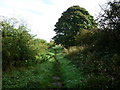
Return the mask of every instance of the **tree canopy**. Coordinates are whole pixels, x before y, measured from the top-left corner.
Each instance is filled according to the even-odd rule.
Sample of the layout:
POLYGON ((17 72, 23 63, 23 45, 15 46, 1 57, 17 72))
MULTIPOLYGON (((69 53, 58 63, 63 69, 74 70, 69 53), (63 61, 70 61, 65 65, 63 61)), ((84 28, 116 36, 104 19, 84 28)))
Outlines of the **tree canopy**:
POLYGON ((56 22, 54 31, 56 32, 56 36, 53 37, 53 40, 54 38, 56 44, 61 44, 66 47, 73 46, 74 46, 74 44, 75 38, 74 38, 79 31, 83 29, 87 29, 88 30, 93 29, 97 27, 97 25, 93 18, 94 17, 90 15, 87 10, 81 7, 77 6, 73 6, 69 7, 66 11, 62 13, 62 15, 59 19, 57 23, 56 22))

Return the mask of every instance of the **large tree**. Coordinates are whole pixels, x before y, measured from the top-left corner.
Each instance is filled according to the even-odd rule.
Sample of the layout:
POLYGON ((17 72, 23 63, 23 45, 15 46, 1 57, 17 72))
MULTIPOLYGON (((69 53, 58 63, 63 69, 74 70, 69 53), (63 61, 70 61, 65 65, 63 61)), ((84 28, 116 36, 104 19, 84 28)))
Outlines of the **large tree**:
POLYGON ((55 26, 55 27, 54 31, 56 32, 56 36, 53 37, 53 40, 54 38, 56 44, 61 44, 66 47, 73 46, 74 46, 75 37, 78 32, 83 29, 87 29, 88 30, 93 29, 97 27, 97 25, 94 20, 93 18, 94 17, 90 15, 87 10, 83 8, 78 6, 71 6, 73 7, 69 7, 66 11, 62 13, 62 15, 59 19, 55 26))

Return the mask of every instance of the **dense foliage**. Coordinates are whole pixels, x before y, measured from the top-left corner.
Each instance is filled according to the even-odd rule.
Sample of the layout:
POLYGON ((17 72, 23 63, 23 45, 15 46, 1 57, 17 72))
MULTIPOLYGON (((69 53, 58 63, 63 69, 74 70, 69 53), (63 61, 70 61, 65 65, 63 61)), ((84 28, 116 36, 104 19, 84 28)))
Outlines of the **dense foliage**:
POLYGON ((61 44, 66 47, 73 46, 75 45, 75 38, 74 38, 79 31, 80 30, 84 29, 91 30, 89 29, 94 29, 98 26, 97 25, 94 20, 93 18, 94 17, 90 15, 87 10, 83 8, 78 6, 73 6, 69 8, 64 12, 63 12, 61 17, 59 19, 55 26, 55 27, 54 31, 56 32, 56 36, 53 38, 56 44, 61 44))
POLYGON ((47 47, 47 42, 45 40, 39 39, 35 39, 30 33, 29 35, 29 31, 25 25, 20 25, 19 22, 14 19, 3 19, 0 23, 2 35, 2 54, 3 60, 2 58, 3 71, 7 69, 10 69, 10 67, 15 66, 15 67, 18 66, 23 66, 27 64, 27 65, 31 63, 31 62, 35 62, 36 61, 36 57, 41 53, 45 52, 45 50, 48 46, 47 47))
POLYGON ((115 0, 107 3, 108 8, 103 9, 103 14, 98 17, 98 21, 99 29, 96 29, 97 25, 93 19, 93 18, 85 9, 78 6, 73 6, 69 8, 63 13, 61 17, 56 24, 54 31, 56 32, 56 36, 53 39, 55 40, 48 43, 44 40, 36 38, 30 34, 26 26, 16 23, 15 20, 3 20, 0 24, 0 28, 2 33, 3 53, 3 70, 7 70, 7 69, 12 67, 13 70, 10 72, 3 72, 3 88, 78 88, 82 90, 87 89, 100 90, 107 89, 111 89, 119 90, 120 88, 120 31, 120 1, 115 0), (30 67, 23 67, 14 69, 13 67, 22 66, 29 66, 30 67))
POLYGON ((107 6, 110 8, 108 8, 103 10, 104 13, 97 18, 99 18, 98 20, 100 28, 100 31, 106 35, 103 36, 106 41, 107 39, 107 45, 104 46, 106 47, 110 47, 108 48, 113 49, 120 52, 119 49, 120 51, 119 43, 120 45, 120 1, 115 0, 112 2, 108 2, 107 6))
POLYGON ((71 47, 67 50, 65 51, 67 54, 67 58, 71 59, 73 63, 77 65, 77 66, 80 70, 81 71, 87 75, 86 79, 87 83, 87 86, 91 88, 97 87, 100 88, 120 88, 120 70, 119 72, 120 66, 120 46, 119 48, 120 43, 119 32, 120 28, 119 23, 120 16, 119 9, 120 2, 118 1, 114 1, 112 2, 108 2, 108 4, 106 4, 110 7, 104 10, 105 11, 101 18, 100 16, 99 18, 100 20, 99 22, 100 28, 98 31, 94 30, 92 31, 82 30, 81 33, 76 36, 76 40, 77 46, 75 47, 71 47))
POLYGON ((104 10, 103 8, 103 14, 101 15, 100 13, 100 16, 98 18, 100 28, 104 29, 105 30, 110 31, 114 29, 114 30, 118 30, 120 26, 120 1, 118 0, 114 0, 113 2, 109 2, 108 1, 107 6, 104 10))
POLYGON ((20 68, 10 72, 11 73, 3 73, 4 77, 3 75, 2 81, 3 80, 2 84, 2 88, 5 89, 24 89, 39 88, 51 88, 54 86, 50 84, 53 82, 52 77, 54 73, 52 72, 54 72, 53 63, 49 62, 44 62, 46 63, 38 64, 37 64, 33 67, 29 67, 29 69, 24 68, 20 68))

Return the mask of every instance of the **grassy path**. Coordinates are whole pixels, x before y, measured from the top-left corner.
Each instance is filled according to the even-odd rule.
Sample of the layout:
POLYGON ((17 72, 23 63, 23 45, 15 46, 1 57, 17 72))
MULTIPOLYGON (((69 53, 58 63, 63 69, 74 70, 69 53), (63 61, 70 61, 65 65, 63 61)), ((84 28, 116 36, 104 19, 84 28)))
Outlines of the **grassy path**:
POLYGON ((54 62, 54 70, 53 81, 52 86, 53 84, 54 88, 63 88, 63 84, 61 80, 60 70, 59 66, 59 62, 55 61, 57 62, 54 62))
POLYGON ((8 73, 3 73, 3 89, 6 88, 80 88, 82 86, 83 88, 82 82, 84 78, 82 74, 70 61, 63 57, 64 56, 60 53, 63 51, 59 51, 55 53, 55 55, 56 61, 53 62, 47 61, 41 64, 34 65, 34 66, 27 69, 18 69, 8 73))
POLYGON ((84 84, 83 86, 82 82, 84 79, 85 78, 83 74, 77 69, 75 65, 71 63, 68 59, 64 58, 62 54, 59 53, 57 56, 58 62, 60 63, 59 67, 60 65, 59 69, 60 67, 61 78, 63 82, 65 88, 84 88, 84 84))

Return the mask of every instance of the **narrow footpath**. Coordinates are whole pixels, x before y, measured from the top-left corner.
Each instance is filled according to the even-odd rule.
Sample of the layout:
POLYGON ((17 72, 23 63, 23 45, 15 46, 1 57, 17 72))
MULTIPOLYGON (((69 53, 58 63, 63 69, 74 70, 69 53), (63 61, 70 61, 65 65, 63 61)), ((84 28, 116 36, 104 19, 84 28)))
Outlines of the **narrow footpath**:
POLYGON ((55 60, 53 68, 54 70, 53 81, 55 81, 51 84, 56 88, 81 88, 83 87, 82 82, 85 78, 84 76, 72 62, 64 57, 64 56, 61 49, 60 48, 56 48, 54 49, 55 51, 55 56, 56 62, 55 60))
POLYGON ((54 69, 53 82, 52 84, 54 88, 64 88, 64 86, 62 82, 63 82, 61 79, 60 66, 60 64, 57 59, 57 54, 58 52, 56 48, 54 48, 55 57, 54 55, 55 60, 53 68, 54 69))
POLYGON ((54 64, 54 68, 53 66, 54 70, 53 80, 54 82, 52 84, 54 88, 63 88, 63 84, 61 80, 60 72, 59 67, 59 62, 56 61, 54 64))

